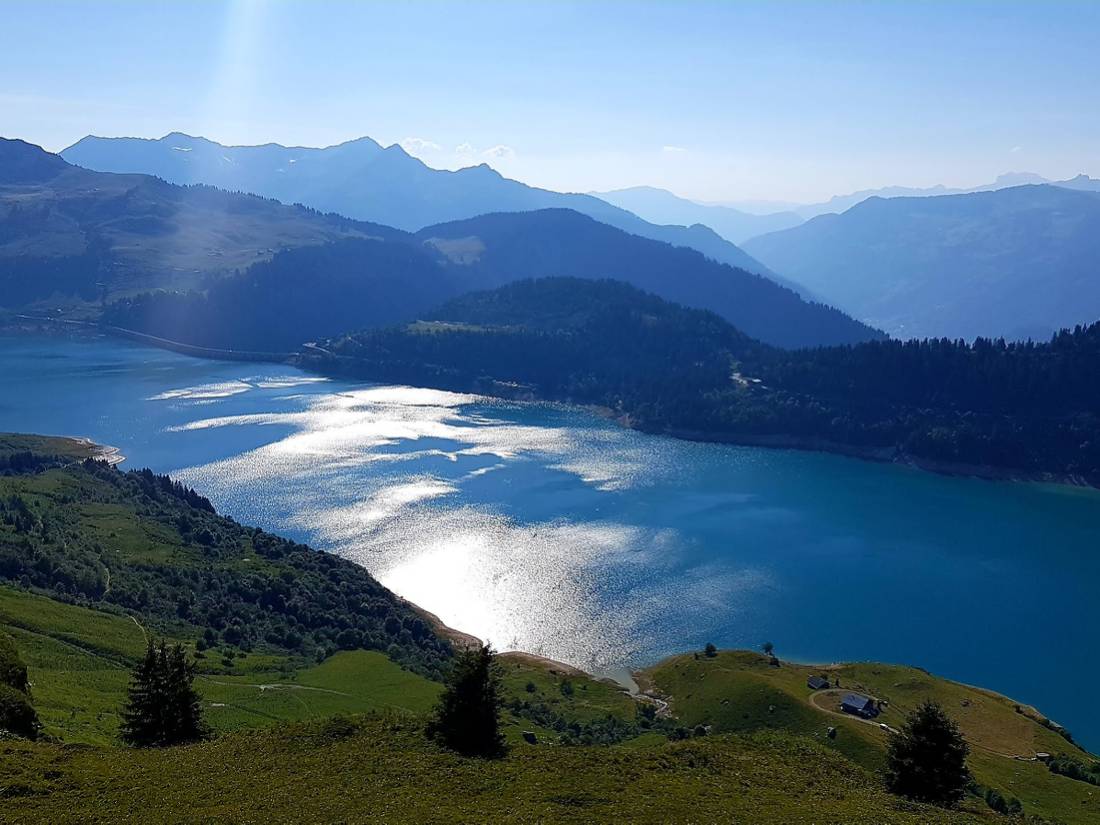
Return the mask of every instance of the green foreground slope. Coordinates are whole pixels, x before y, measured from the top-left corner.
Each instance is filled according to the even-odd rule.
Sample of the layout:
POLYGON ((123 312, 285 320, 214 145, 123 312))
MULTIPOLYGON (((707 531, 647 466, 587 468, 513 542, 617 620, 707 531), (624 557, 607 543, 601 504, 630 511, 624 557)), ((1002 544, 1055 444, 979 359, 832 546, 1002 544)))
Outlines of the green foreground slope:
POLYGON ((430 823, 635 822, 761 823, 861 825, 959 825, 983 821, 977 816, 910 805, 886 794, 870 774, 803 739, 781 734, 720 737, 644 747, 518 747, 502 760, 463 759, 428 744, 417 721, 370 717, 226 736, 201 745, 120 755, 113 751, 0 742, 0 762, 9 770, 7 803, 1 816, 10 823, 128 821, 149 823, 342 822, 430 823))
POLYGON ((976 780, 983 786, 995 788, 1007 798, 1020 798, 1027 813, 1069 823, 1100 822, 1100 787, 1053 774, 1043 762, 1034 759, 1036 753, 1064 754, 1089 765, 1097 759, 1055 731, 1039 712, 996 693, 939 678, 917 668, 876 663, 855 663, 822 667, 784 662, 774 667, 766 656, 744 651, 719 651, 716 657, 685 655, 669 659, 640 674, 640 683, 669 702, 671 711, 687 725, 710 725, 713 732, 786 731, 806 736, 875 772, 883 768, 889 728, 900 728, 909 712, 926 700, 936 700, 959 725, 972 751, 969 762, 976 780), (887 701, 882 713, 870 722, 839 712, 842 695, 850 691, 887 701), (807 687, 807 679, 817 674, 842 687, 813 691, 807 687), (836 728, 836 738, 826 735, 830 727, 836 728))

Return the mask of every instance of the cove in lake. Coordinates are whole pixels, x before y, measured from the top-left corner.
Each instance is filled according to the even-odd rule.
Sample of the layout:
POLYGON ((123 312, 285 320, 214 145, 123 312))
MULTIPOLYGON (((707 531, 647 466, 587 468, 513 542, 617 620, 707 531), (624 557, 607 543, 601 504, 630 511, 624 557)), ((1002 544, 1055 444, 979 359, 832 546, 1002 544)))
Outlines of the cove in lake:
POLYGON ((210 362, 112 341, 0 338, 0 430, 79 435, 120 448, 130 466, 169 472, 209 496, 221 512, 356 560, 401 595, 502 649, 522 648, 597 672, 653 661, 712 641, 722 647, 755 647, 771 639, 782 657, 806 661, 881 660, 912 664, 1033 703, 1094 747, 1100 742, 1100 711, 1086 694, 1100 674, 1090 641, 1100 567, 1100 495, 1092 490, 942 477, 907 468, 814 453, 691 443, 633 432, 583 411, 552 405, 517 404, 446 392, 328 380, 279 365, 210 362))

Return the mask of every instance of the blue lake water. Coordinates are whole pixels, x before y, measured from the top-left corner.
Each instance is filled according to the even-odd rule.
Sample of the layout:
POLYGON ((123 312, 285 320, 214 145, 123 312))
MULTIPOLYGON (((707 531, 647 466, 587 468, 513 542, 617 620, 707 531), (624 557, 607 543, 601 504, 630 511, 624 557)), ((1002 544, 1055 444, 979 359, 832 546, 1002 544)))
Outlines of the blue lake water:
POLYGON ((1088 490, 951 478, 823 454, 689 443, 627 431, 587 412, 551 405, 521 405, 444 392, 322 379, 284 366, 212 362, 112 341, 0 338, 0 429, 84 436, 120 448, 130 465, 171 473, 207 494, 224 513, 357 560, 393 590, 501 649, 522 648, 598 671, 652 662, 664 655, 705 645, 755 647, 770 639, 781 656, 807 661, 877 659, 913 664, 1035 704, 1095 748, 1100 742, 1100 712, 1086 691, 1100 676, 1091 638, 1100 570, 1100 494, 1088 490))

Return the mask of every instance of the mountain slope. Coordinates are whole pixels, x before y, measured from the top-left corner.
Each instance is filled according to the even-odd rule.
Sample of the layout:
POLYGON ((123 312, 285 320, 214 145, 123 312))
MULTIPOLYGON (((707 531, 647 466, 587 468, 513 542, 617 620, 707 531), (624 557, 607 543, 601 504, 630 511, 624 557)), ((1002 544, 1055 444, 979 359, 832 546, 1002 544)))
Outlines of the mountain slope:
POLYGON ((162 292, 125 298, 108 306, 103 317, 108 324, 200 346, 273 352, 293 351, 304 342, 359 329, 415 320, 461 292, 496 286, 531 276, 562 275, 592 279, 614 277, 691 306, 713 310, 752 336, 780 346, 811 346, 868 340, 880 334, 829 307, 809 303, 771 280, 714 262, 699 253, 631 235, 567 209, 490 215, 425 229, 407 243, 349 239, 326 245, 287 250, 239 275, 214 282, 203 293, 162 292))
POLYGON ((1023 172, 1010 172, 998 176, 992 183, 970 188, 954 188, 940 184, 930 187, 889 186, 873 189, 862 190, 842 195, 837 195, 823 202, 798 206, 791 209, 805 221, 824 214, 839 214, 870 198, 930 197, 991 191, 1024 185, 1038 185, 1052 182, 1038 174, 1023 172))
POLYGON ((591 193, 603 200, 630 211, 645 219, 656 223, 692 225, 698 223, 709 227, 732 243, 738 244, 756 236, 793 227, 803 222, 803 218, 791 211, 777 211, 772 214, 758 215, 723 206, 701 204, 675 195, 665 190, 646 186, 640 186, 619 190, 591 193))
POLYGON ((524 211, 567 207, 630 233, 698 250, 718 261, 770 276, 767 268, 705 226, 664 226, 648 223, 637 216, 590 195, 552 192, 509 179, 484 164, 455 171, 434 170, 396 145, 384 148, 368 137, 325 148, 284 147, 273 143, 260 146, 225 146, 206 139, 175 133, 156 139, 86 137, 60 154, 69 162, 100 171, 150 173, 177 184, 203 183, 234 191, 242 191, 412 231, 430 225, 495 212, 524 211))
POLYGON ((415 245, 351 238, 324 245, 286 250, 236 276, 220 279, 203 291, 150 292, 124 298, 107 305, 101 318, 104 324, 200 347, 286 354, 297 350, 303 343, 351 330, 416 320, 442 301, 462 292, 462 282, 428 250, 415 245))
POLYGON ((1045 338, 1058 329, 1100 319, 1100 195, 1046 185, 1017 187, 982 193, 922 198, 871 198, 840 215, 824 215, 795 228, 753 239, 746 246, 751 252, 839 307, 897 336, 1045 338))
POLYGON ((271 257, 279 249, 321 244, 345 237, 398 239, 404 235, 396 230, 319 213, 254 196, 226 193, 206 187, 179 187, 146 175, 98 173, 72 166, 59 157, 22 141, 0 139, 0 306, 16 307, 40 303, 51 306, 93 301, 155 288, 185 288, 199 285, 271 257))
POLYGON ((425 228, 416 237, 439 250, 454 262, 468 288, 483 289, 523 278, 558 276, 620 280, 686 306, 712 310, 751 337, 780 346, 793 347, 851 343, 880 337, 879 333, 826 306, 802 300, 797 294, 763 277, 710 260, 698 252, 634 236, 568 210, 545 210, 538 212, 493 214, 425 228))

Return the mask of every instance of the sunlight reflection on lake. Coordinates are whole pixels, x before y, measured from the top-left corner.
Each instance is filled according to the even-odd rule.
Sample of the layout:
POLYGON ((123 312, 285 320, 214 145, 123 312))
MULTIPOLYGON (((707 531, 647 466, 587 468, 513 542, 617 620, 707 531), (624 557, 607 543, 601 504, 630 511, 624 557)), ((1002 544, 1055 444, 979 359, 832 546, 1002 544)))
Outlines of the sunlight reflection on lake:
POLYGON ((649 662, 672 652, 718 646, 756 647, 770 638, 783 656, 812 661, 875 659, 914 664, 1036 704, 1087 742, 1100 740, 1100 709, 1080 702, 1076 686, 1100 677, 1100 666, 1077 630, 1090 627, 1100 573, 1100 496, 1095 491, 952 478, 820 454, 692 443, 642 435, 580 410, 551 405, 524 405, 425 389, 371 386, 310 376, 284 366, 209 362, 116 342, 0 339, 0 429, 80 435, 120 448, 130 466, 170 472, 210 497, 222 513, 357 560, 394 590, 456 627, 507 648, 521 648, 594 670, 649 662))

